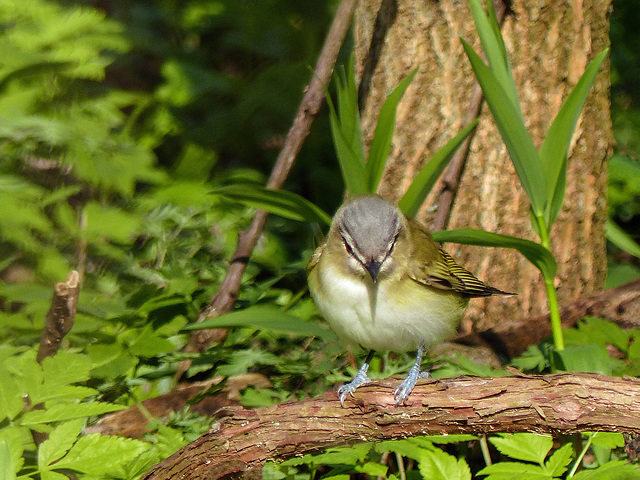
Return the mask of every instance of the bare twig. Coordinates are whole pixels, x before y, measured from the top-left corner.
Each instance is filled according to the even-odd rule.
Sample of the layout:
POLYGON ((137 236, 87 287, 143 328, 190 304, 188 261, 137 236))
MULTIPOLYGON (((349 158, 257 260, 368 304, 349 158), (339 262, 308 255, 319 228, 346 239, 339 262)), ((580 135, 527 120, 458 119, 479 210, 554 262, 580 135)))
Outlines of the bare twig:
MULTIPOLYGON (((443 185, 442 190, 438 197, 438 203, 436 211, 431 227, 435 231, 441 230, 445 229, 448 223, 451 210, 464 168, 469 151, 470 146, 474 133, 472 132, 464 141, 460 146, 452 158, 442 180, 443 185)), ((462 125, 468 125, 479 116, 483 100, 482 90, 479 84, 476 82, 469 105, 463 117, 462 125)), ((504 0, 494 0, 495 10, 498 22, 502 24, 507 8, 504 0)))
POLYGON ((51 306, 47 314, 38 352, 36 360, 40 363, 47 357, 53 356, 57 351, 61 342, 64 337, 71 329, 74 323, 80 285, 78 272, 74 270, 70 273, 66 282, 57 283, 54 288, 54 294, 51 306))
POLYGON ((395 408, 393 394, 398 381, 376 382, 363 387, 341 408, 335 392, 327 393, 321 398, 249 411, 240 407, 221 410, 218 425, 201 437, 156 466, 142 478, 148 480, 175 479, 259 478, 262 465, 268 460, 289 458, 340 445, 351 443, 397 439, 418 435, 463 433, 477 435, 494 432, 533 432, 553 434, 570 434, 586 431, 611 431, 640 434, 640 381, 583 373, 564 373, 544 376, 519 376, 495 378, 462 378, 425 381, 416 387, 410 398, 409 406, 395 408))
MULTIPOLYGON (((324 92, 330 80, 338 53, 349 28, 357 0, 342 0, 337 10, 320 55, 310 84, 307 88, 293 123, 267 183, 267 188, 278 189, 282 187, 298 154, 323 101, 324 92)), ((239 234, 237 247, 221 286, 205 309, 199 314, 198 322, 231 311, 238 295, 242 275, 252 252, 264 227, 268 213, 258 209, 251 224, 247 230, 239 234)), ((203 351, 211 345, 220 332, 202 330, 194 333, 191 338, 189 349, 193 351, 203 351)))

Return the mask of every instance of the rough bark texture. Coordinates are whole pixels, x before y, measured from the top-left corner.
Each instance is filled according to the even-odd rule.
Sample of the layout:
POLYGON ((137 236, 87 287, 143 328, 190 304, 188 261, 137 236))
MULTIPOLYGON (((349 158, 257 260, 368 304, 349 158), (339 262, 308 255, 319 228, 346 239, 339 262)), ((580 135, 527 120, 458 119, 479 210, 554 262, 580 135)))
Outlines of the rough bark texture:
POLYGON ((395 408, 393 394, 397 381, 376 382, 363 387, 341 408, 335 393, 331 392, 321 398, 249 411, 240 407, 219 411, 221 419, 213 429, 155 467, 142 478, 149 480, 179 479, 256 478, 261 476, 261 468, 267 460, 288 458, 344 444, 405 438, 416 435, 465 433, 518 432, 524 431, 557 434, 570 434, 586 431, 614 431, 632 433, 640 433, 640 381, 623 379, 593 374, 559 374, 543 376, 519 376, 496 378, 464 378, 423 381, 412 393, 408 406, 395 408))
MULTIPOLYGON (((462 0, 363 0, 356 11, 355 37, 358 76, 362 78, 363 128, 370 140, 381 104, 388 92, 416 67, 420 69, 399 107, 392 151, 380 192, 396 200, 404 193, 418 170, 432 154, 461 128, 475 88, 475 80, 458 37, 464 37, 480 51, 468 3, 462 0)), ((555 2, 551 0, 516 0, 511 3, 502 28, 517 84, 527 125, 538 146, 559 108, 591 58, 608 46, 608 13, 610 0, 555 2)), ((561 306, 581 294, 601 289, 606 263, 604 232, 606 185, 605 161, 610 153, 612 142, 609 114, 608 85, 609 64, 605 62, 588 99, 570 149, 566 202, 552 233, 552 249, 559 265, 557 284, 561 306)), ((527 198, 518 181, 498 132, 485 105, 474 137, 447 228, 480 228, 490 231, 536 239, 530 227, 527 198)), ((472 302, 462 330, 484 329, 510 318, 542 315, 546 310, 546 299, 539 272, 516 253, 449 244, 445 247, 462 264, 490 284, 519 294, 516 298, 494 298, 472 302)), ((437 204, 442 185, 436 186, 419 218, 428 226, 435 215, 428 207, 437 204)))

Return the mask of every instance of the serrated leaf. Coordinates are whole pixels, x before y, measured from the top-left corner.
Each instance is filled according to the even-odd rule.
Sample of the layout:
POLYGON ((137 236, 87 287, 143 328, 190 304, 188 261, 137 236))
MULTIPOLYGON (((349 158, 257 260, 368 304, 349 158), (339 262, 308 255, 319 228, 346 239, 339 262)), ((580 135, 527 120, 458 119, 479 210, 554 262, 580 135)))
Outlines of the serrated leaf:
POLYGON ((582 470, 578 472, 573 476, 573 480, 640 480, 640 471, 636 465, 627 463, 625 460, 619 460, 606 463, 597 468, 589 470, 582 470))
POLYGON ((591 440, 592 444, 600 447, 609 449, 613 449, 625 446, 625 441, 623 436, 621 433, 613 432, 596 432, 591 434, 591 440))
POLYGON ((328 339, 335 338, 335 334, 329 330, 319 325, 289 314, 277 307, 265 305, 251 307, 238 311, 223 315, 195 324, 185 326, 182 330, 195 330, 215 328, 242 327, 249 327, 273 330, 307 336, 317 336, 321 338, 328 339))
POLYGON ((420 207, 459 147, 477 124, 476 119, 460 131, 454 138, 450 140, 433 155, 414 178, 411 184, 399 202, 398 205, 405 215, 413 218, 417 214, 420 207))
POLYGON ((514 462, 507 462, 503 461, 486 467, 479 471, 477 475, 489 475, 484 480, 551 480, 551 476, 544 471, 543 468, 538 465, 514 462))
POLYGON ((84 423, 84 419, 77 419, 59 424, 49 435, 47 439, 38 447, 38 466, 40 470, 46 470, 49 465, 63 456, 73 445, 81 431, 84 423))
POLYGON ((553 477, 560 477, 567 469, 567 468, 574 456, 573 446, 571 443, 567 443, 553 453, 545 463, 544 468, 547 473, 553 477))
POLYGON ((479 56, 468 43, 462 40, 463 46, 482 89, 484 96, 491 111, 521 183, 530 200, 531 206, 536 216, 544 215, 547 189, 544 176, 540 164, 539 155, 518 111, 511 101, 509 96, 498 81, 492 71, 487 67, 479 56))
POLYGON ((69 469, 93 475, 112 475, 120 473, 124 465, 150 448, 149 444, 141 441, 120 437, 102 436, 98 434, 91 434, 79 439, 62 459, 54 465, 56 469, 69 469))
POLYGON ((564 350, 554 352, 562 362, 564 370, 580 372, 587 372, 600 373, 606 375, 613 375, 615 372, 624 368, 624 361, 610 357, 605 347, 600 345, 591 344, 589 345, 569 345, 564 350))
POLYGON ((103 414, 120 410, 127 408, 122 406, 103 402, 97 402, 93 403, 83 403, 79 404, 67 403, 55 403, 52 405, 46 404, 44 409, 38 410, 32 410, 24 414, 22 418, 21 424, 27 426, 68 420, 103 414))
POLYGON ((9 372, 2 366, 0 366, 0 421, 6 419, 13 420, 21 411, 24 405, 23 399, 21 394, 22 390, 16 380, 10 376, 9 372))
POLYGON ((309 456, 308 460, 310 465, 355 465, 356 463, 364 461, 367 455, 374 445, 370 443, 360 443, 347 447, 341 447, 328 449, 323 453, 316 455, 309 456))
POLYGON ((489 440, 502 454, 515 459, 538 463, 542 465, 549 451, 553 446, 553 441, 550 436, 534 434, 535 433, 518 433, 516 434, 507 434, 503 436, 489 438, 489 440))
POLYGON ((376 192, 380 180, 382 176, 389 152, 395 127, 397 108, 406 90, 418 71, 417 67, 405 78, 398 85, 386 99, 380 111, 377 122, 366 165, 367 175, 369 182, 369 192, 376 192))
POLYGON ((47 392, 52 392, 61 387, 88 380, 90 377, 91 361, 87 355, 60 350, 54 356, 45 358, 42 363, 44 378, 43 386, 44 388, 43 395, 47 395, 47 392))
POLYGON ((268 189, 258 185, 240 184, 234 184, 214 189, 211 193, 225 196, 248 206, 262 209, 270 213, 294 220, 330 225, 331 221, 331 217, 325 212, 311 202, 296 194, 285 190, 278 190, 268 189))
POLYGON ((5 440, 0 440, 0 480, 14 480, 16 477, 15 467, 14 465, 9 446, 5 440))
POLYGON ((417 439, 410 438, 412 439, 394 440, 385 441, 376 443, 374 448, 376 452, 381 453, 391 451, 396 452, 403 456, 411 458, 415 460, 420 460, 423 456, 428 455, 433 448, 433 444, 425 440, 426 444, 421 445, 413 440, 417 439), (429 447, 428 449, 424 447, 429 447))
POLYGON ((566 157, 577 122, 589 92, 599 70, 609 50, 605 49, 591 61, 563 104, 547 132, 539 151, 541 164, 545 177, 547 188, 547 208, 544 213, 548 232, 559 212, 563 201, 566 182, 566 157))
POLYGON ((69 478, 68 476, 54 471, 44 471, 42 472, 41 473, 41 480, 68 480, 69 478))
POLYGON ((518 250, 522 255, 541 271, 546 278, 554 278, 556 273, 557 267, 555 260, 549 251, 540 244, 527 240, 515 237, 488 232, 476 229, 458 229, 460 230, 439 231, 432 234, 434 240, 438 242, 450 242, 489 247, 511 248, 518 250))
POLYGON ((471 474, 468 464, 462 459, 458 459, 437 448, 434 449, 420 459, 418 465, 420 473, 423 478, 433 480, 471 480, 471 474))

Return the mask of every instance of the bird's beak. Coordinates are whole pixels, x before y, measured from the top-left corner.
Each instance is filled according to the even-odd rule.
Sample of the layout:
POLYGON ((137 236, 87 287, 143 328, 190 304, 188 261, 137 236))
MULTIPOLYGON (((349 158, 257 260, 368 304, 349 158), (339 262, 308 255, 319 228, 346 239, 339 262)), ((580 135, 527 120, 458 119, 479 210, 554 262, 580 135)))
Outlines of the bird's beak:
POLYGON ((371 259, 365 266, 365 267, 369 273, 374 283, 376 283, 378 274, 380 270, 381 266, 381 262, 371 259))

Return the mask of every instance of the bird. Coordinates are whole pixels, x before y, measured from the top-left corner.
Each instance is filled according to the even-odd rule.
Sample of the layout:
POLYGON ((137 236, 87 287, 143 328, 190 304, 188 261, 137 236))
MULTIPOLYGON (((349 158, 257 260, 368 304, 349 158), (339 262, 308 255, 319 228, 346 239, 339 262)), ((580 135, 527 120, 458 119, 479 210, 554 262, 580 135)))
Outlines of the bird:
POLYGON ((307 267, 308 282, 310 293, 320 313, 342 340, 369 350, 367 357, 353 380, 339 388, 338 395, 342 407, 347 396, 352 396, 358 387, 370 382, 367 372, 375 352, 400 352, 417 351, 416 358, 406 377, 394 392, 395 406, 405 404, 418 379, 430 375, 421 370, 422 357, 430 346, 443 342, 454 336, 470 298, 512 294, 487 285, 461 266, 444 250, 435 243, 426 227, 405 215, 396 204, 376 194, 352 196, 339 208, 333 219, 326 240, 313 252, 307 267))

